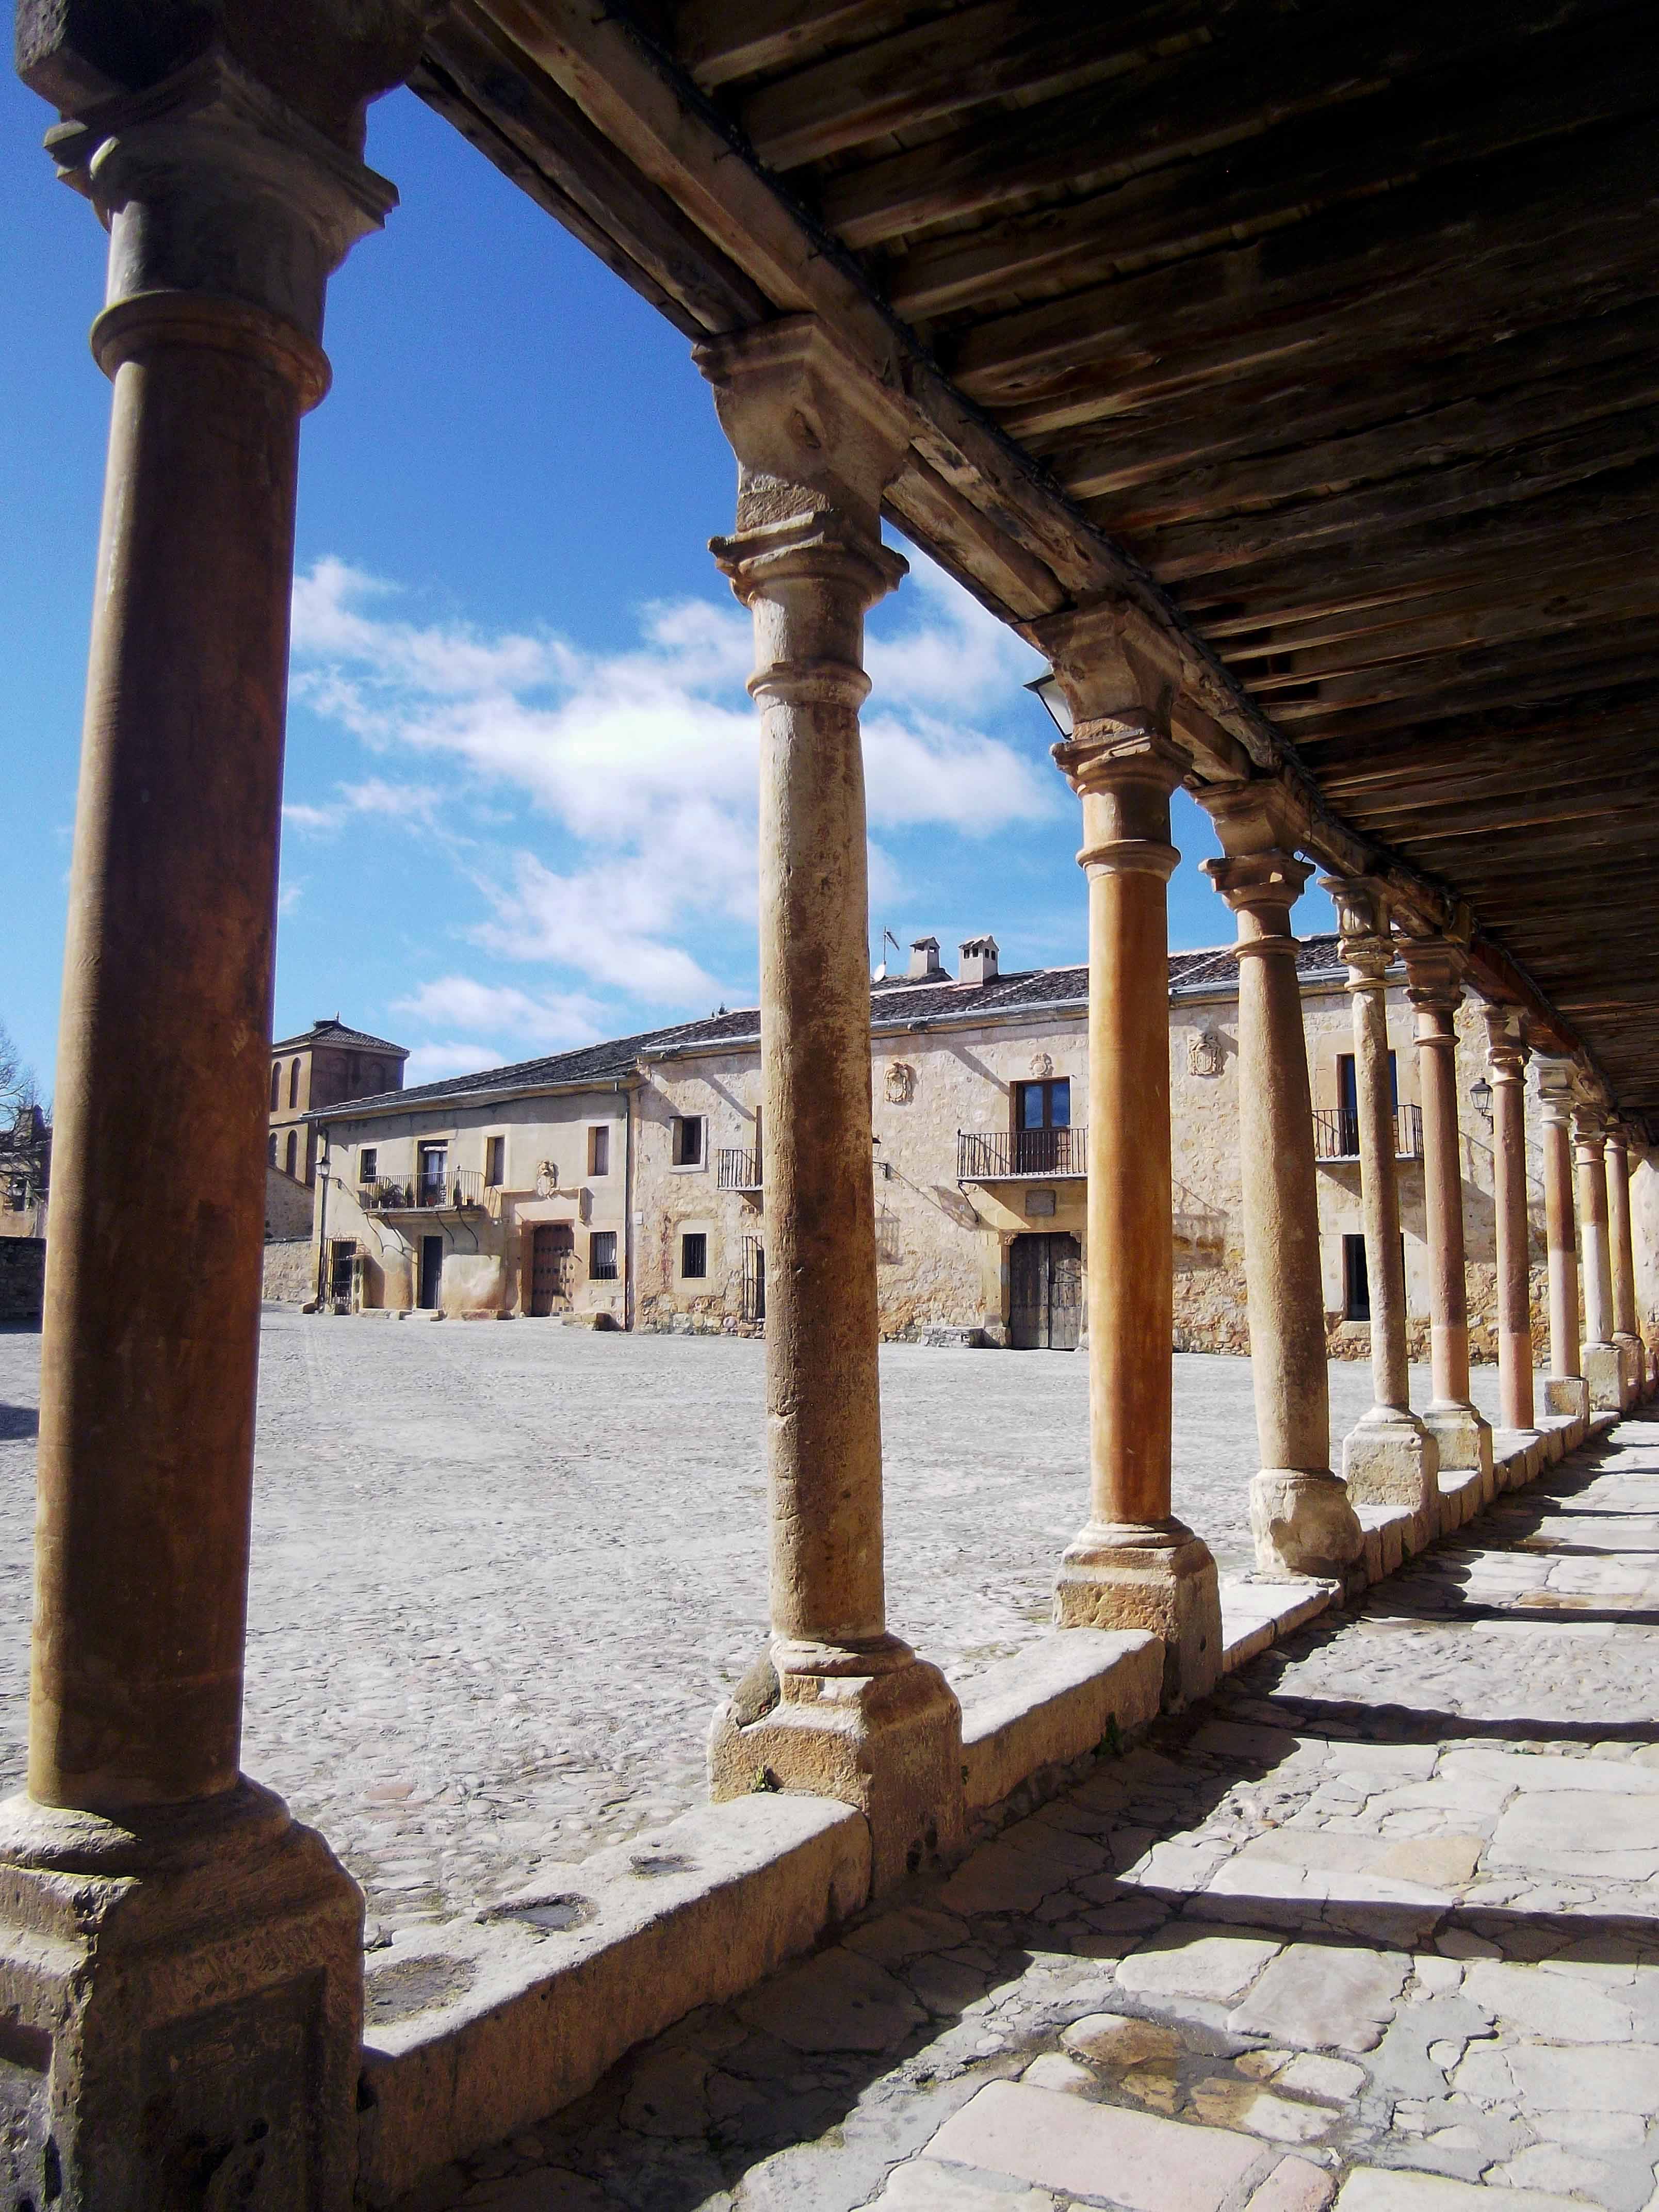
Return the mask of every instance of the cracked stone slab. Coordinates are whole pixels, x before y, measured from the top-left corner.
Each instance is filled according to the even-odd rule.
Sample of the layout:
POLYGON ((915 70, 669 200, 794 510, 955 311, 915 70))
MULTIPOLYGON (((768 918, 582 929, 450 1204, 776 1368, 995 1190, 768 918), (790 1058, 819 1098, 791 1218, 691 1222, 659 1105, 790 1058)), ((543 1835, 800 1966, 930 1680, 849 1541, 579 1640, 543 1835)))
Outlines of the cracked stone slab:
POLYGON ((1267 1969, 1249 1996, 1227 2019, 1231 2032, 1261 2033, 1296 2047, 1365 2051, 1378 2044, 1403 1987, 1409 1963, 1407 1959, 1372 1950, 1293 1942, 1267 1969))

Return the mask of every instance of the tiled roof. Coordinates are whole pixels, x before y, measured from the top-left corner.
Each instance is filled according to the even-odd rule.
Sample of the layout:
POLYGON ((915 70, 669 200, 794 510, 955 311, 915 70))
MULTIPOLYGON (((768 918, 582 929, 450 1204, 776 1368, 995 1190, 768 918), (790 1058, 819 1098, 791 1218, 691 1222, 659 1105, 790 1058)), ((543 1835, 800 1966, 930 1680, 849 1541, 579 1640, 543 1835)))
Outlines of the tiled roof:
POLYGON ((307 1032, 273 1043, 272 1051, 279 1054, 321 1044, 368 1049, 407 1060, 410 1048, 347 1026, 333 1017, 319 1019, 307 1032))
MULTIPOLYGON (((323 1121, 360 1111, 429 1105, 504 1091, 616 1081, 632 1073, 638 1060, 674 1056, 700 1048, 753 1042, 758 1035, 758 1010, 742 1009, 540 1058, 318 1109, 308 1119, 323 1121)), ((872 987, 872 1020, 880 1027, 1085 1004, 1087 997, 1088 967, 1076 965, 1002 975, 981 986, 886 979, 872 987)), ((1233 946, 1173 953, 1170 957, 1170 988, 1236 987, 1237 963, 1233 946)), ((1297 972, 1308 981, 1343 972, 1334 935, 1301 939, 1297 950, 1297 972)))

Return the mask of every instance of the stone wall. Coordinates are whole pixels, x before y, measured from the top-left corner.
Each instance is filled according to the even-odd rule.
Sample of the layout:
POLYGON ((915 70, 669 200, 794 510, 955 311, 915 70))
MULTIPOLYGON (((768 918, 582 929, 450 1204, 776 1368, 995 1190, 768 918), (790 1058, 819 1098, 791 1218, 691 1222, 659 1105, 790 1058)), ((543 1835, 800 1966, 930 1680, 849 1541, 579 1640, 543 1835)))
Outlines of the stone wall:
POLYGON ((0 1322, 13 1324, 36 1322, 41 1318, 46 1248, 44 1238, 10 1237, 0 1240, 0 1322))
POLYGON ((296 1178, 289 1176, 285 1170, 268 1164, 266 1173, 265 1203, 265 1235, 268 1241, 311 1237, 314 1212, 314 1193, 312 1188, 296 1178))
POLYGON ((264 1244, 263 1297, 266 1302, 296 1304, 307 1304, 314 1295, 316 1280, 315 1249, 311 1237, 274 1239, 264 1244))

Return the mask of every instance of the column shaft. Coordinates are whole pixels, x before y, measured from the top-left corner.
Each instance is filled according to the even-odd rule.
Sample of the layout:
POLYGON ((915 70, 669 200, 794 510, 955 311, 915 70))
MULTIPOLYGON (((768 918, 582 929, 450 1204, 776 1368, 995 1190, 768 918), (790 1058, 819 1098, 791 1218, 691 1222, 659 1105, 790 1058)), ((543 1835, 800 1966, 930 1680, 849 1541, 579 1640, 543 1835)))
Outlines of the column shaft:
POLYGON ((1491 1483, 1492 1468, 1491 1430, 1470 1401, 1468 1313, 1455 1016, 1462 997, 1462 948, 1439 940, 1404 944, 1410 996, 1417 1012, 1418 1066, 1423 1132, 1425 1196, 1430 1267, 1432 1401, 1424 1418, 1438 1444, 1442 1470, 1479 1468, 1484 1486, 1491 1483))
POLYGON ((1488 1014, 1489 1066, 1492 1092, 1497 1310, 1501 1423, 1510 1431, 1531 1431, 1534 1423, 1534 1355, 1531 1323, 1528 1221, 1524 1117, 1525 1054, 1512 1036, 1507 1016, 1488 1014))
POLYGON ((1639 1339, 1635 1279, 1628 1143, 1622 1127, 1607 1131, 1606 1153, 1614 1336, 1639 1339))
POLYGON ((1565 1109, 1543 1115, 1543 1141, 1550 1309, 1550 1370, 1553 1376, 1569 1378, 1580 1375, 1579 1354, 1577 1255, 1571 1132, 1565 1109))
POLYGON ((1607 1187, 1604 1158, 1605 1121, 1598 1108, 1582 1105, 1574 1114, 1584 1324, 1581 1362, 1590 1404, 1596 1410, 1620 1410, 1627 1400, 1626 1360, 1613 1340, 1613 1268, 1609 1232, 1607 1187))
POLYGON ((1311 871, 1289 850, 1262 841, 1282 825, 1247 788, 1235 799, 1208 799, 1229 857, 1205 866, 1237 914, 1238 928, 1240 1141, 1249 1334, 1261 1468, 1252 1484, 1251 1516, 1261 1570, 1344 1577, 1363 1549, 1363 1534, 1344 1486, 1331 1472, 1326 1328, 1311 1102, 1300 989, 1289 912, 1311 871))

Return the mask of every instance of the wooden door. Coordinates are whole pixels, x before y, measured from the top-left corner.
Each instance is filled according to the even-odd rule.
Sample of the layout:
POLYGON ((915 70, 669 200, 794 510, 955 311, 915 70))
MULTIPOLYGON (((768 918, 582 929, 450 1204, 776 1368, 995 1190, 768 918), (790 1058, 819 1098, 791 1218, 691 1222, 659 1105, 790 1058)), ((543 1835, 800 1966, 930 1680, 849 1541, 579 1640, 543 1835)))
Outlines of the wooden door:
POLYGON ((545 1317, 568 1306, 574 1292, 575 1264, 574 1229, 568 1224, 539 1224, 535 1226, 532 1255, 531 1315, 545 1317))
POLYGON ((421 1241, 418 1302, 421 1310, 435 1310, 441 1303, 441 1285, 445 1241, 441 1236, 426 1236, 421 1241))
POLYGON ((1075 1350, 1080 1332, 1083 1290, 1080 1248, 1073 1235, 1059 1234, 1017 1236, 1010 1249, 1011 1294, 1010 1339, 1012 1348, 1075 1350))

